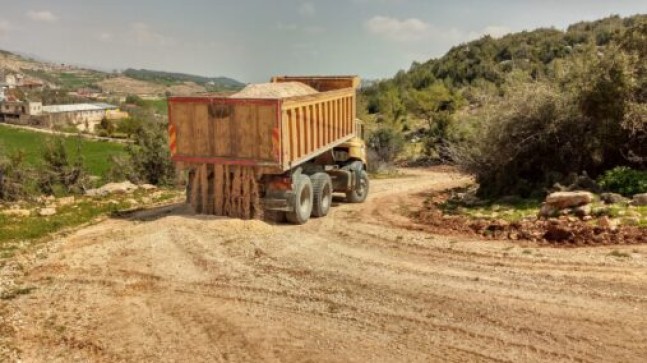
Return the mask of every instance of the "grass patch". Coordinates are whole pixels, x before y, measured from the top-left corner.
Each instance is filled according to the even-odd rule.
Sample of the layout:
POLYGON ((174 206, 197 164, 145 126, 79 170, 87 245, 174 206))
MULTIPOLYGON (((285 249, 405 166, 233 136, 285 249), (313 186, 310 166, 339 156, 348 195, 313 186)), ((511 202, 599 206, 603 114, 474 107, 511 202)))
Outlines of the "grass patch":
POLYGON ((452 215, 463 215, 471 218, 500 219, 512 222, 521 220, 525 218, 532 217, 537 215, 541 206, 542 201, 535 199, 513 199, 502 201, 485 200, 477 205, 466 205, 463 203, 450 200, 438 206, 444 213, 452 215))
MULTIPOLYGON (((110 156, 126 155, 125 145, 103 141, 96 141, 75 137, 68 137, 64 139, 65 146, 72 155, 76 155, 77 145, 80 145, 80 151, 84 158, 85 163, 85 167, 89 174, 98 176, 102 178, 106 177, 111 167, 110 156)), ((26 155, 26 162, 31 165, 37 167, 40 165, 41 156, 44 146, 48 140, 58 136, 49 135, 32 131, 17 129, 6 127, 0 127, 0 148, 8 152, 19 150, 23 150, 26 155)))
POLYGON ((142 102, 142 106, 149 109, 153 110, 156 113, 162 115, 167 115, 168 113, 168 105, 167 101, 164 97, 163 99, 153 100, 143 100, 142 102))
POLYGON ((631 256, 629 253, 618 251, 620 250, 614 250, 608 254, 610 256, 618 258, 631 258, 631 256))
MULTIPOLYGON (((0 259, 10 258, 20 249, 28 245, 25 241, 37 240, 56 232, 88 223, 101 216, 113 214, 133 207, 132 200, 138 201, 137 206, 144 206, 142 200, 148 197, 147 203, 157 203, 169 201, 179 195, 181 191, 171 190, 162 190, 158 192, 151 192, 139 190, 132 194, 122 195, 114 195, 106 198, 94 199, 85 197, 78 200, 75 204, 57 208, 57 214, 50 217, 41 217, 33 213, 28 217, 20 217, 0 215, 0 259)), ((37 205, 33 204, 24 208, 29 209, 36 209, 37 205)))
POLYGON ((3 242, 18 240, 31 240, 40 238, 57 231, 86 223, 101 215, 117 211, 128 207, 129 205, 122 201, 116 204, 98 201, 89 200, 85 200, 77 204, 59 208, 56 215, 49 217, 32 216, 28 217, 16 217, 0 216, 0 251, 11 252, 15 247, 11 247, 6 249, 2 247, 3 242))
POLYGON ((35 290, 35 287, 17 287, 2 292, 0 295, 0 300, 8 300, 13 299, 19 296, 28 294, 35 290))

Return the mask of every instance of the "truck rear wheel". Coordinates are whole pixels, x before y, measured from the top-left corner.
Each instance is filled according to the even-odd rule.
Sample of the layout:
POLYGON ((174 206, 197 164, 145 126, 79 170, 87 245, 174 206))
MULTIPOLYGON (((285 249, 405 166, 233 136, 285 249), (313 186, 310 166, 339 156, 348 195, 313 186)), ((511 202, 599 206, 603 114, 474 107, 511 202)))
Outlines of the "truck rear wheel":
POLYGON ((369 189, 369 180, 367 172, 363 170, 359 172, 360 179, 359 182, 359 187, 356 186, 353 190, 346 193, 346 201, 350 203, 363 203, 366 199, 368 195, 369 189))
POLYGON ((313 186, 313 202, 312 217, 323 217, 328 214, 332 203, 332 182, 330 176, 326 173, 320 172, 310 176, 313 186))
POLYGON ((310 178, 305 175, 299 175, 298 179, 295 182, 295 187, 294 210, 291 212, 286 213, 287 220, 291 223, 301 225, 306 223, 309 219, 312 211, 313 203, 313 187, 310 178))

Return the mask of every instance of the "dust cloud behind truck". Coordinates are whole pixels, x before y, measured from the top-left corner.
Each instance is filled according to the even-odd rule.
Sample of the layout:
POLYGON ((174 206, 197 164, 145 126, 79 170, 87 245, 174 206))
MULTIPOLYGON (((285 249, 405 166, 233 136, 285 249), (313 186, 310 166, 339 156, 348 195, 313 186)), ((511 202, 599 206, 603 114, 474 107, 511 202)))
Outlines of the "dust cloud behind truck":
POLYGON ((347 202, 358 203, 366 199, 369 189, 369 181, 366 171, 366 151, 361 135, 361 124, 356 118, 356 99, 360 78, 352 76, 329 77, 274 77, 271 84, 258 86, 270 92, 247 92, 227 97, 217 96, 169 97, 169 137, 172 157, 179 169, 188 171, 187 198, 197 213, 219 215, 248 219, 265 215, 277 220, 286 219, 293 224, 303 224, 311 217, 323 217, 330 211, 333 193, 345 193, 347 202), (302 86, 312 91, 300 96, 291 96, 289 89, 300 88, 294 86, 302 86))

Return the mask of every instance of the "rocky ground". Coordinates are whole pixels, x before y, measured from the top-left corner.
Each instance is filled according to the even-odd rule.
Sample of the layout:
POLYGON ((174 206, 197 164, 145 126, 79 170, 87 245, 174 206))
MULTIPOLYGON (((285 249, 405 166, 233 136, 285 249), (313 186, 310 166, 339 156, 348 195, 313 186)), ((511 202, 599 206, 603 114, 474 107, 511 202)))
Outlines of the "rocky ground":
POLYGON ((421 209, 429 190, 441 191, 468 183, 469 179, 451 172, 412 170, 408 178, 374 181, 369 201, 359 206, 337 203, 328 217, 311 221, 305 226, 273 225, 262 222, 195 216, 182 205, 144 211, 106 221, 43 245, 38 249, 1 262, 0 279, 13 281, 16 289, 0 301, 0 360, 43 361, 156 362, 160 361, 271 362, 463 362, 470 361, 525 362, 642 362, 647 354, 647 245, 563 249, 525 241, 506 241, 429 233, 426 226, 410 219, 407 215, 421 209))
MULTIPOLYGON (((599 215, 593 215, 590 201, 577 206, 554 208, 547 202, 535 215, 504 219, 498 212, 493 216, 474 216, 467 213, 449 213, 443 210, 452 194, 446 191, 438 192, 429 192, 423 208, 414 211, 409 214, 421 225, 419 228, 433 233, 471 235, 476 237, 497 240, 528 241, 542 245, 551 245, 565 247, 576 247, 590 245, 630 245, 647 243, 647 228, 640 226, 621 223, 635 219, 642 221, 637 212, 638 217, 614 218, 607 215, 611 208, 599 207, 599 215)), ((627 213, 633 213, 631 209, 627 213)))

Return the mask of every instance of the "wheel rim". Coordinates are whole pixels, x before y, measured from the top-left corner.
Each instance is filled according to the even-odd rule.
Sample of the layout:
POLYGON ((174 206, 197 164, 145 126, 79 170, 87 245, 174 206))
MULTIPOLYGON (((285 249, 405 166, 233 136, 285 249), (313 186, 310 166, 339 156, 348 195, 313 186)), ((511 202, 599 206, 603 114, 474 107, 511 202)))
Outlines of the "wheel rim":
POLYGON ((361 197, 363 197, 365 193, 367 188, 366 185, 366 180, 362 178, 360 181, 360 184, 358 189, 356 190, 356 194, 361 197))
POLYGON ((324 187, 322 194, 321 206, 323 211, 327 211, 329 209, 331 201, 331 192, 330 185, 326 184, 324 187))
POLYGON ((311 190, 308 188, 304 188, 301 193, 300 200, 300 208, 302 211, 306 211, 310 209, 311 197, 311 190))

